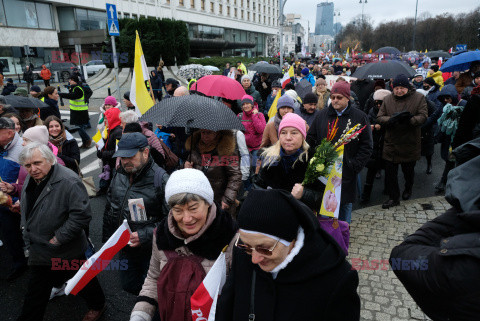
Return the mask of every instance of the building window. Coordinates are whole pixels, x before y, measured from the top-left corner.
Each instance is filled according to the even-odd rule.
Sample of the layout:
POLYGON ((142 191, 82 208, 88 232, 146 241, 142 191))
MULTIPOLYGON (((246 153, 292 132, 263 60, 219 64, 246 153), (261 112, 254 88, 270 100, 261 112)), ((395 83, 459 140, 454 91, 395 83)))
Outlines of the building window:
POLYGON ((247 12, 247 20, 250 21, 250 12, 247 12))
POLYGON ((241 10, 241 18, 243 21, 244 17, 244 10, 241 10))
POLYGON ((210 2, 210 12, 213 13, 214 13, 214 3, 212 2, 210 2))
POLYGON ((195 0, 190 0, 190 7, 193 8, 195 7, 195 0))
POLYGON ((253 13, 253 21, 256 22, 256 13, 253 13))
POLYGON ((166 0, 166 4, 170 4, 170 0, 166 0))
POLYGON ((237 3, 237 0, 234 0, 234 4, 236 7, 237 3))
POLYGON ((4 0, 0 2, 1 7, 0 10, 0 25, 6 25, 14 27, 49 29, 54 29, 53 17, 50 4, 11 0, 4 0))
POLYGON ((266 24, 266 16, 263 16, 263 24, 266 24))
POLYGON ((241 0, 241 7, 243 7, 244 3, 244 2, 245 1, 241 0))
POLYGON ((179 0, 179 6, 184 6, 184 0, 179 0))
POLYGON ((201 10, 204 11, 205 11, 205 0, 201 0, 201 10))
POLYGON ((223 5, 221 4, 219 4, 219 14, 223 14, 223 5))
POLYGON ((234 17, 237 18, 238 18, 237 8, 235 8, 234 11, 234 17))

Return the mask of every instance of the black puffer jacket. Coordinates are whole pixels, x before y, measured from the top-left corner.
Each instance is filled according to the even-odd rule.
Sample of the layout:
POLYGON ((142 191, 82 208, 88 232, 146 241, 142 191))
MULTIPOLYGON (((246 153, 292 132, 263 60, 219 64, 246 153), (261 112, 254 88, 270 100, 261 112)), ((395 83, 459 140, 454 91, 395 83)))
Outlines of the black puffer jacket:
POLYGON ((103 221, 103 241, 104 243, 115 231, 120 225, 126 218, 132 231, 137 232, 142 246, 146 245, 151 246, 153 237, 153 231, 158 224, 168 213, 164 197, 165 186, 169 176, 164 170, 156 165, 150 156, 149 160, 142 170, 136 173, 131 184, 128 175, 121 166, 114 176, 107 194, 107 203, 104 214, 103 221), (143 222, 132 222, 128 205, 128 199, 137 199, 142 197, 143 199, 148 220, 143 222))

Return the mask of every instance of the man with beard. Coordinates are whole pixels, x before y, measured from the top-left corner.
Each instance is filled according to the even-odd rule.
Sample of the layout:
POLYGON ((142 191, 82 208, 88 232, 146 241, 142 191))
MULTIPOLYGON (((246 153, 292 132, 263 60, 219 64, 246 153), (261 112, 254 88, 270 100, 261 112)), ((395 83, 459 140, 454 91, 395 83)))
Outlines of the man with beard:
POLYGON ((120 253, 120 260, 128 261, 128 269, 120 271, 122 289, 137 296, 141 289, 148 271, 152 248, 153 231, 161 220, 165 217, 168 212, 164 199, 165 186, 169 176, 164 169, 156 165, 150 154, 147 138, 142 133, 125 133, 118 144, 118 149, 113 157, 119 157, 121 165, 114 176, 107 194, 107 202, 103 219, 103 243, 111 236, 122 222, 126 219, 132 231, 129 245, 122 249, 120 253))

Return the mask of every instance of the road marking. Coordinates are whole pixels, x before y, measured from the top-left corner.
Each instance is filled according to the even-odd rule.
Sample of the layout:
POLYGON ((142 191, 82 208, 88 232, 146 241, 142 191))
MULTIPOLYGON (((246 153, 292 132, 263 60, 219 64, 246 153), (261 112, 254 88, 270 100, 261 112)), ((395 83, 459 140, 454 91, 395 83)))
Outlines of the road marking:
POLYGON ((98 169, 100 169, 99 161, 98 160, 94 160, 93 162, 81 169, 83 175, 89 173, 98 169))

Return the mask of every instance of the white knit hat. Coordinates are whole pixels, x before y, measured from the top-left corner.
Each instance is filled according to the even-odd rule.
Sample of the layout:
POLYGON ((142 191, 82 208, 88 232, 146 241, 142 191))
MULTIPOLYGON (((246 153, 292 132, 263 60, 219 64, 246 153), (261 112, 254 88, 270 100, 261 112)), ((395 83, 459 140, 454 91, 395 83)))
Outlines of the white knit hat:
POLYGON ((33 142, 38 142, 42 144, 47 145, 49 141, 49 133, 47 127, 43 125, 38 125, 28 129, 24 132, 23 137, 33 142))
POLYGON ((195 169, 185 168, 187 169, 178 170, 172 173, 169 178, 166 185, 165 192, 165 197, 168 203, 170 198, 174 195, 184 193, 189 193, 198 195, 205 199, 209 204, 212 204, 214 199, 214 193, 212 188, 208 179, 202 171, 195 169))

